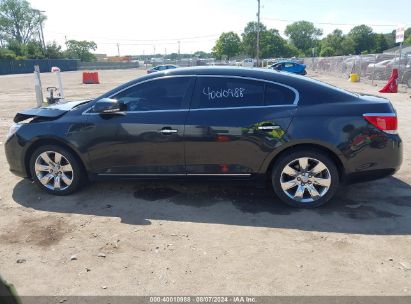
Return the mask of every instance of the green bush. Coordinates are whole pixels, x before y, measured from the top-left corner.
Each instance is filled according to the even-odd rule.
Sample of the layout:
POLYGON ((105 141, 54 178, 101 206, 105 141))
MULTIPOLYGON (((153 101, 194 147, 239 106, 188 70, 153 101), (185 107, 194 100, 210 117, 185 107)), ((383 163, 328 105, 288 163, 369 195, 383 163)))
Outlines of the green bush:
POLYGON ((16 58, 16 54, 12 51, 6 48, 0 48, 0 59, 2 59, 15 60, 16 58))

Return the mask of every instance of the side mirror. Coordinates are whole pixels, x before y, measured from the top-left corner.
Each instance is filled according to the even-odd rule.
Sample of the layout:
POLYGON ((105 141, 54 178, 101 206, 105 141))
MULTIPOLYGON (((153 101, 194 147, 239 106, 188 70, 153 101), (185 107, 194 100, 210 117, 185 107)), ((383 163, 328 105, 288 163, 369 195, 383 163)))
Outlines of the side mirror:
POLYGON ((112 114, 121 111, 120 107, 120 103, 116 99, 104 98, 102 99, 97 101, 93 107, 93 112, 103 114, 112 114))

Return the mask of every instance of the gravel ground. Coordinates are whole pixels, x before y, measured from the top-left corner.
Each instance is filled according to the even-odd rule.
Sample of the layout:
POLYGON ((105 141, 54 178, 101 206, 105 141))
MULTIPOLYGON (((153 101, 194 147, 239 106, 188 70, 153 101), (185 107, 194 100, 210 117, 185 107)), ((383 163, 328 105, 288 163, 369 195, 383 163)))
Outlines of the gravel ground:
MULTIPOLYGON (((411 119, 411 97, 409 92, 388 95, 399 113, 400 131, 405 147, 403 167, 395 176, 378 181, 345 187, 329 205, 315 210, 295 210, 282 205, 269 190, 261 190, 248 185, 156 182, 138 182, 94 183, 75 195, 67 197, 54 197, 41 192, 30 181, 22 180, 9 173, 4 153, 0 153, 0 274, 15 285, 20 295, 240 295, 411 295, 411 119)), ((15 111, 36 105, 32 74, 0 76, 0 141, 2 145, 15 111)), ((81 99, 98 95, 113 87, 146 72, 140 70, 118 70, 114 71, 99 71, 101 85, 81 85, 81 72, 62 72, 66 95, 70 99, 81 99)), ((312 73, 310 76, 353 91, 377 94, 377 87, 312 73)), ((53 74, 42 74, 43 87, 56 85, 53 74)))

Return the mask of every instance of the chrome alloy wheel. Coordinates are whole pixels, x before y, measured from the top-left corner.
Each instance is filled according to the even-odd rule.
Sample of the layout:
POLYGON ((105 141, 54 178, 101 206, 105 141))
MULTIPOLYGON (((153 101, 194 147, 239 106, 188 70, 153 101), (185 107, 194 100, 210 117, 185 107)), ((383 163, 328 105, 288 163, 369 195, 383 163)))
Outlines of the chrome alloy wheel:
POLYGON ((323 197, 328 191, 331 185, 331 175, 329 170, 324 163, 316 159, 307 157, 303 157, 292 161, 285 166, 281 173, 280 182, 282 189, 287 196, 296 201, 304 203, 311 203, 323 197))
POLYGON ((37 177, 41 184, 51 190, 61 191, 67 189, 71 185, 73 181, 74 175, 73 169, 69 161, 61 154, 57 152, 53 151, 45 151, 38 156, 35 162, 35 167, 34 169, 37 177))

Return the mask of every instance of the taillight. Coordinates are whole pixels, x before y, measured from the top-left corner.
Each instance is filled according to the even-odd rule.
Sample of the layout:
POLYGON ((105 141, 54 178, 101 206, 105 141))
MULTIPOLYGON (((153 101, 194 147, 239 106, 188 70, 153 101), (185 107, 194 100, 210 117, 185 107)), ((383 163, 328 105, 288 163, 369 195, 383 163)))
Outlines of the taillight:
POLYGON ((370 114, 364 114, 363 117, 370 123, 380 130, 390 134, 397 134, 398 122, 396 114, 392 113, 374 113, 370 114))

